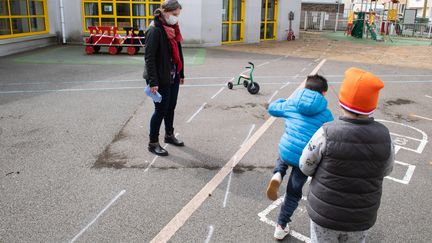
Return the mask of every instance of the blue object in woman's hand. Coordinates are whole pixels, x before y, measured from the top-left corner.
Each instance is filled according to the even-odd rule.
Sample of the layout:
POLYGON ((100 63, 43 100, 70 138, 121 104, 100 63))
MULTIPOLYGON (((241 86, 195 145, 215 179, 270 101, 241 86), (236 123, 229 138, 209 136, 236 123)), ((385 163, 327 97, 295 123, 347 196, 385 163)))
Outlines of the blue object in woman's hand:
POLYGON ((144 91, 146 94, 148 96, 153 99, 154 102, 159 103, 162 101, 162 97, 159 92, 153 93, 151 92, 151 88, 148 86, 146 86, 144 90, 144 91))

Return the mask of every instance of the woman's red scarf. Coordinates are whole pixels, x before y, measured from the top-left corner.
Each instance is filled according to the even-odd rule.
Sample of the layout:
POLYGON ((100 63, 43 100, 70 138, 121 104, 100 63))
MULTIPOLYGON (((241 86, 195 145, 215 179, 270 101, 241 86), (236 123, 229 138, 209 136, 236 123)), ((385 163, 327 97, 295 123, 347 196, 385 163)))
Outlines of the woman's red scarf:
POLYGON ((178 24, 177 24, 173 26, 166 25, 164 22, 163 26, 167 35, 172 51, 172 58, 173 62, 176 66, 176 70, 179 74, 183 68, 183 64, 180 55, 178 44, 179 42, 183 41, 183 39, 178 24))

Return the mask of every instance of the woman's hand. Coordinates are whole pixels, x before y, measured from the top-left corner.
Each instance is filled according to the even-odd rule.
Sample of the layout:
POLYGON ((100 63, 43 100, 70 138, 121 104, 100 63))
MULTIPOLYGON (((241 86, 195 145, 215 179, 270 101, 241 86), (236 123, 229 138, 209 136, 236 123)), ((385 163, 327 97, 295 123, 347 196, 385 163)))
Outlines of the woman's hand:
POLYGON ((180 78, 180 84, 183 85, 184 83, 184 78, 180 78))
POLYGON ((156 94, 158 90, 158 86, 153 86, 155 87, 151 87, 151 92, 154 94, 156 94))

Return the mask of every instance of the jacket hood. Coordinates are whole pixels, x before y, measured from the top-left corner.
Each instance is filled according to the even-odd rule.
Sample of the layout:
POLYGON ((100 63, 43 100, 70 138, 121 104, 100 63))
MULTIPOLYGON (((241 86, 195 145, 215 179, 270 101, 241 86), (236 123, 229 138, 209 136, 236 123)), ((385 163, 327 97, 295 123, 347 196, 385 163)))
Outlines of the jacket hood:
POLYGON ((315 115, 323 111, 327 108, 327 101, 321 93, 314 91, 305 88, 298 91, 293 98, 293 102, 299 112, 304 115, 311 116, 315 115))

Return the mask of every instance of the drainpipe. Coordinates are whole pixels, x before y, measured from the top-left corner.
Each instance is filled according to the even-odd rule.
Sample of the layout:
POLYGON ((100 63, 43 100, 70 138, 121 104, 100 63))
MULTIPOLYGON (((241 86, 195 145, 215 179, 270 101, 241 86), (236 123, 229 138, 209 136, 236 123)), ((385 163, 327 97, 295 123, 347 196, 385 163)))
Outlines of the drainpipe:
POLYGON ((337 32, 339 19, 339 13, 340 9, 339 0, 336 0, 337 6, 336 20, 335 23, 335 32, 337 32))
POLYGON ((63 44, 66 44, 65 27, 64 9, 64 7, 63 0, 60 0, 60 11, 61 25, 62 41, 63 44))

